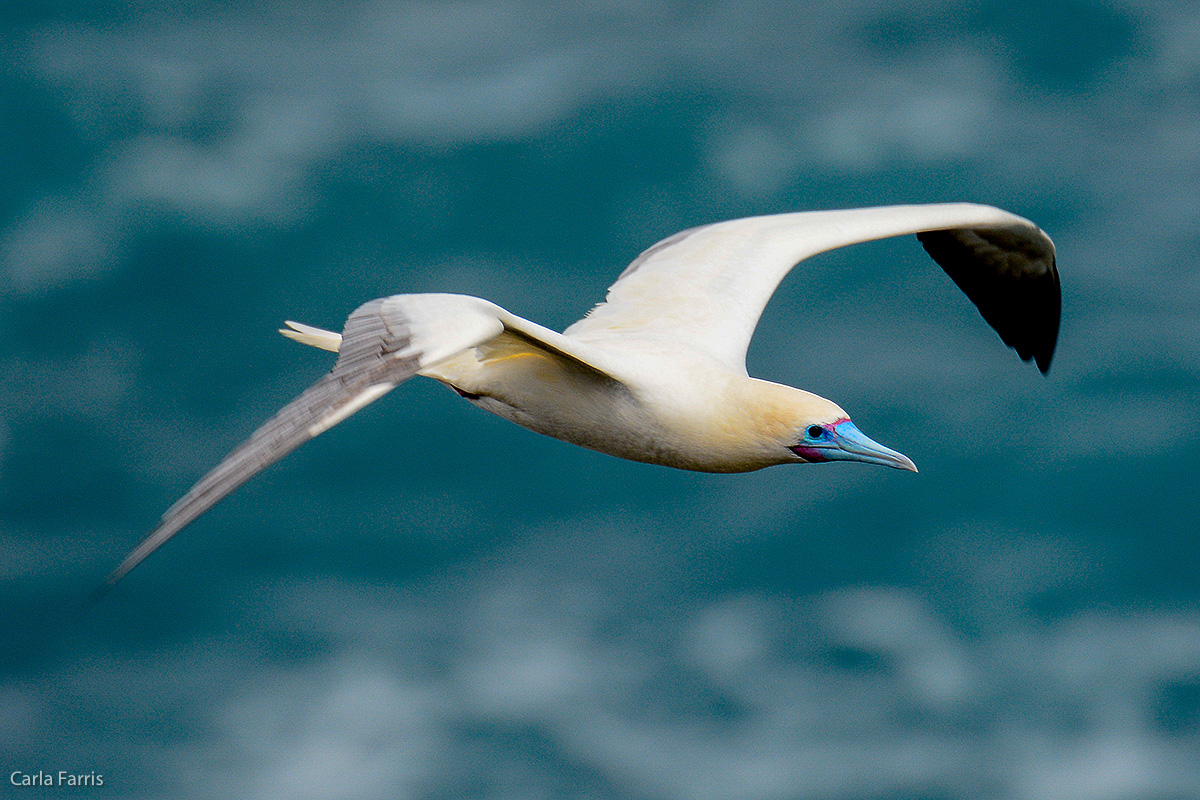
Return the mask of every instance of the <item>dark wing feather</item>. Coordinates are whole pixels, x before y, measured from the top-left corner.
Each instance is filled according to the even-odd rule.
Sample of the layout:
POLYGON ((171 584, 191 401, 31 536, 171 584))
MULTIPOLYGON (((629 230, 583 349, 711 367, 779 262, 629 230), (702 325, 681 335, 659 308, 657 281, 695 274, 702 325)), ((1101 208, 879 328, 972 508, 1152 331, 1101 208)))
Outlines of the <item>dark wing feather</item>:
POLYGON ((575 341, 591 344, 634 338, 647 338, 702 350, 738 373, 745 369, 745 355, 759 317, 782 279, 797 265, 812 256, 844 246, 896 236, 918 234, 929 251, 980 308, 988 322, 1026 359, 1035 358, 1044 371, 1050 362, 1058 321, 1058 283, 1052 243, 1032 222, 994 207, 955 203, 787 213, 720 222, 680 232, 645 250, 609 289, 605 301, 564 332, 575 341))
POLYGON ((964 228, 923 232, 916 234, 925 249, 978 308, 983 317, 1024 360, 1034 359, 1042 374, 1047 372, 1055 349, 1061 314, 1061 292, 1053 244, 1039 229, 1013 226, 988 228, 964 228))

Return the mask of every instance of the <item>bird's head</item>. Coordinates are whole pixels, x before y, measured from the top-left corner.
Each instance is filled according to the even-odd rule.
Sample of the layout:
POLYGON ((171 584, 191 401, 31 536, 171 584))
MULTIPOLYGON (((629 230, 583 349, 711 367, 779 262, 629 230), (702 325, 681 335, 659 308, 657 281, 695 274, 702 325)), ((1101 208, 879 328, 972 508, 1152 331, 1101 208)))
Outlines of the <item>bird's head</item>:
POLYGON ((836 419, 818 422, 813 421, 806 425, 797 437, 797 441, 788 447, 801 463, 816 463, 830 461, 856 461, 917 472, 915 464, 906 456, 874 441, 861 432, 848 417, 842 416, 836 419))
POLYGON ((844 410, 834 403, 810 392, 757 381, 757 394, 773 409, 764 419, 773 447, 783 446, 785 452, 778 451, 778 463, 818 463, 830 461, 856 461, 917 472, 917 468, 909 458, 872 440, 860 431, 844 410))

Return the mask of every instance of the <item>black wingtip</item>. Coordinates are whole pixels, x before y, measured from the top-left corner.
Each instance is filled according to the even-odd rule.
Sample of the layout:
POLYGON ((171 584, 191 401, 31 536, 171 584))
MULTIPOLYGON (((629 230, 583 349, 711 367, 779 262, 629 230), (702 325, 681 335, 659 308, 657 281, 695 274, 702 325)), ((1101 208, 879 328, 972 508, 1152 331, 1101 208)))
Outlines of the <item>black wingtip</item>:
POLYGON ((1053 350, 1048 353, 1040 354, 1035 358, 1035 362, 1042 375, 1048 375, 1053 354, 1053 350))
POLYGON ((926 250, 977 307, 985 320, 1024 361, 1033 360, 1041 373, 1047 375, 1056 346, 1061 316, 1061 292, 1053 244, 1041 230, 1031 225, 1008 227, 928 231, 916 235, 926 250))
POLYGON ((1032 361, 1042 375, 1047 375, 1049 371, 1055 352, 1055 348, 1057 337, 1057 316, 1055 322, 1055 332, 1049 335, 1043 334, 1040 344, 1036 347, 1029 347, 1019 348, 1005 337, 1005 342, 1017 349, 1022 360, 1028 362, 1032 361))

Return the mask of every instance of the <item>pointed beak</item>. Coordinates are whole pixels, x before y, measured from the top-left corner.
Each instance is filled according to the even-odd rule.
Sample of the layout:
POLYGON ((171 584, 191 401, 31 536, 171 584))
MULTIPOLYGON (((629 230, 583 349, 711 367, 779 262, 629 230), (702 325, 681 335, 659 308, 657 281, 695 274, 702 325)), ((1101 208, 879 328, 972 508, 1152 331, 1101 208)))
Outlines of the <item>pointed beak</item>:
POLYGON ((911 459, 900 453, 875 442, 864 434, 848 419, 834 425, 831 447, 821 449, 821 455, 827 460, 846 460, 857 461, 917 472, 917 468, 911 459))

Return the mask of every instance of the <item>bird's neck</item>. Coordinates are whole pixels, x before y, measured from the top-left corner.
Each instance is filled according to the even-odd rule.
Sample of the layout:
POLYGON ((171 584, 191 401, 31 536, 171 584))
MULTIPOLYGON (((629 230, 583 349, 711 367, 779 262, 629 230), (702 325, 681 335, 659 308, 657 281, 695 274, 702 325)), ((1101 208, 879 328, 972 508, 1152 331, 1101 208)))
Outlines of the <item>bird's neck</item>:
POLYGON ((666 456, 661 463, 694 470, 717 472, 743 472, 795 461, 794 454, 788 449, 807 414, 821 414, 831 404, 816 395, 786 386, 743 376, 728 375, 716 385, 709 385, 709 391, 692 395, 697 402, 662 403, 655 409, 663 433, 666 456))

